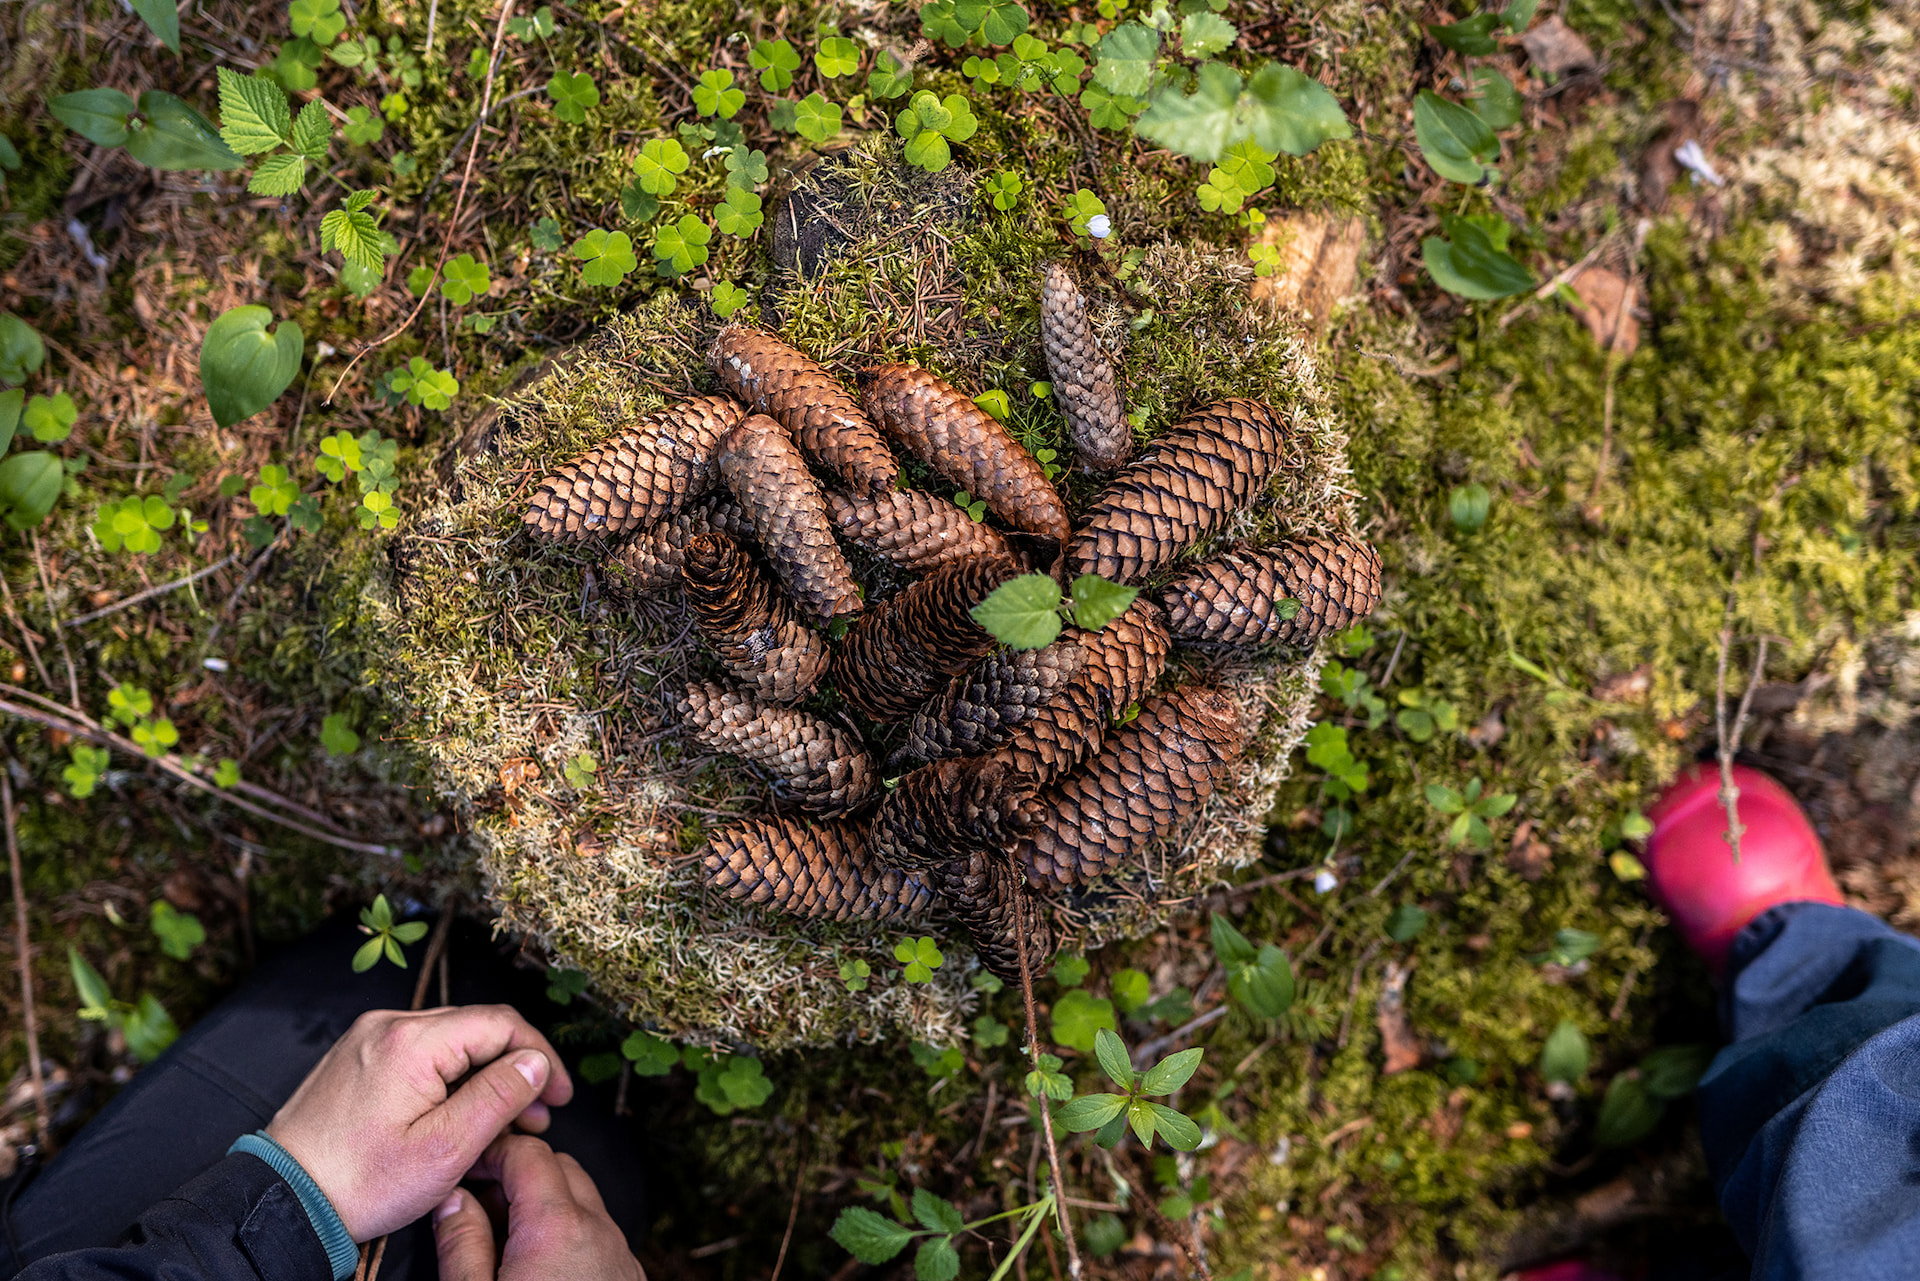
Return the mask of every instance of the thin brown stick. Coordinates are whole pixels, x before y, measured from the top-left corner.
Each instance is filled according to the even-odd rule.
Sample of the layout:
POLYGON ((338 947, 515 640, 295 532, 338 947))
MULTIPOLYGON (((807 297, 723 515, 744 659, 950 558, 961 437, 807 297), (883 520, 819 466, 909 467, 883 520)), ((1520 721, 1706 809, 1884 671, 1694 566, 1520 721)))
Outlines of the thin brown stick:
POLYGON ((1203 1240, 1200 1208, 1195 1204, 1188 1217, 1188 1222, 1192 1243, 1191 1260, 1203 1281, 1212 1281, 1213 1277, 1203 1240))
MULTIPOLYGON (((797 1220, 797 1215, 804 1183, 805 1163, 801 1161, 797 1170, 793 1197, 790 1206, 789 1217, 778 1254, 769 1281, 778 1281, 787 1255, 797 1220)), ((798 1156, 798 1145, 796 1145, 796 1156, 798 1156)))
POLYGON ((444 952, 453 917, 455 913, 451 902, 444 906, 432 932, 412 997, 409 1009, 417 1012, 424 1007, 427 991, 439 960, 444 952))
POLYGON ((36 532, 30 531, 30 538, 53 632, 63 655, 69 682, 70 701, 77 706, 80 700, 75 666, 53 603, 51 583, 41 551, 36 532))
POLYGON ((137 744, 101 726, 83 714, 0 681, 0 692, 49 704, 59 711, 48 712, 0 698, 0 714, 8 714, 116 749, 157 768, 180 781, 215 796, 237 808, 321 842, 363 853, 392 857, 395 851, 392 846, 360 841, 315 828, 247 800, 184 768, 169 757, 150 757, 137 744))
POLYGON ((50 1145, 50 1119, 37 1031, 37 1019, 31 969, 29 922, 10 780, 5 765, 0 763, 0 807, 4 807, 4 818, 15 912, 15 948, 22 996, 29 1068, 35 1102, 36 1136, 43 1151, 50 1145))
MULTIPOLYGON (((1056 1215, 1068 1257, 1069 1277, 1078 1281, 1082 1274, 1082 1267, 1067 1210, 1066 1187, 1060 1165, 1049 1100, 1042 1097, 1039 1108, 1050 1174, 1054 1189, 1056 1215)), ((1028 1034, 1030 1058, 1034 1072, 1040 1072, 1038 1026, 1024 915, 1016 910, 1014 914, 1022 991, 1028 1034)))
POLYGON ((151 587, 96 610, 67 620, 59 626, 70 629, 110 615, 158 596, 170 593, 223 569, 238 559, 238 552, 184 577, 151 587))
MULTIPOLYGON (((366 355, 405 333, 434 295, 434 284, 438 282, 451 249, 452 239, 457 232, 481 138, 481 129, 475 128, 453 210, 447 224, 447 236, 442 242, 440 255, 431 277, 414 308, 400 324, 386 334, 361 348, 338 377, 323 403, 331 404, 334 395, 353 369, 366 355)), ((490 109, 492 90, 508 20, 514 8, 514 0, 504 0, 496 25, 478 116, 483 121, 490 109)))
POLYGON ((0 594, 4 595, 7 611, 21 635, 30 657, 46 688, 53 689, 51 678, 39 654, 31 633, 18 611, 9 585, 4 575, 0 573, 0 594))
POLYGON ((1733 638, 1732 627, 1735 597, 1739 576, 1737 570, 1727 598, 1720 635, 1716 674, 1716 697, 1715 708, 1717 743, 1721 782, 1718 796, 1729 820, 1725 835, 1735 863, 1739 862, 1741 854, 1741 838, 1745 829, 1739 820, 1737 808, 1740 792, 1732 774, 1736 740, 1729 740, 1726 698, 1726 677, 1729 654, 1733 638))

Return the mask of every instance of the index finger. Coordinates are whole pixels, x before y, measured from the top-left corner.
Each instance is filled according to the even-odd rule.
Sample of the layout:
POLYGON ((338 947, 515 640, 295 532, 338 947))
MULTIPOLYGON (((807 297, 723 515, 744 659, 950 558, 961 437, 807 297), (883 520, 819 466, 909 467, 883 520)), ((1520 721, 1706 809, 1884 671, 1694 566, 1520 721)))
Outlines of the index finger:
POLYGON ((515 1008, 505 1005, 477 1005, 431 1009, 401 1016, 407 1034, 427 1053, 442 1083, 447 1085, 507 1053, 519 1049, 535 1049, 544 1055, 552 1068, 539 1100, 553 1107, 567 1103, 573 1094, 571 1081, 558 1052, 515 1008))

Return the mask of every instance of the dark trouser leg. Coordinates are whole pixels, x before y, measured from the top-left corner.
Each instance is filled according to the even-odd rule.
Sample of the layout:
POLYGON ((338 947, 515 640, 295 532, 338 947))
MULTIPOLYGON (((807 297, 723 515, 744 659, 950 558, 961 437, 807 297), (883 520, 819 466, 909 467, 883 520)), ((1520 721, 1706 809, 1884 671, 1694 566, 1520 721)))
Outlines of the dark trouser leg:
MULTIPOLYGON (((408 1008, 418 973, 383 964, 356 976, 348 964, 361 935, 346 921, 337 921, 264 962, 257 974, 186 1032, 163 1057, 144 1070, 5 1208, 6 1249, 0 1249, 0 1276, 8 1276, 35 1258, 70 1249, 111 1244, 145 1208, 219 1161, 235 1137, 263 1127, 332 1043, 366 1010, 408 1008)), ((547 1141, 576 1157, 597 1183, 614 1218, 637 1245, 645 1224, 639 1153, 629 1126, 611 1124, 611 1087, 588 1089, 575 1073, 575 1103, 556 1111, 547 1141)), ((478 926, 455 925, 449 943, 452 1003, 512 1003, 539 1025, 552 1007, 543 997, 544 980, 506 964, 478 926)), ((431 1227, 423 1220, 390 1241, 382 1277, 434 1276, 431 1227)), ((438 1004, 438 983, 429 986, 428 1005, 438 1004)))
POLYGON ((1920 943, 1866 914, 1832 905, 1800 903, 1773 908, 1748 926, 1734 945, 1721 1015, 1730 1041, 1701 1082, 1699 1104, 1703 1140, 1728 1221, 1755 1262, 1755 1277, 1832 1277, 1860 1281, 1920 1275, 1920 943))

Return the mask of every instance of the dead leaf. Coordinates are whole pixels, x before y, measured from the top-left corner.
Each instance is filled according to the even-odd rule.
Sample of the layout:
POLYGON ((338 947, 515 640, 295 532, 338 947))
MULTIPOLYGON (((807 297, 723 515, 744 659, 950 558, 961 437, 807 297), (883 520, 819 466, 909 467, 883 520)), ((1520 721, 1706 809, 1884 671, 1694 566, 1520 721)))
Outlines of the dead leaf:
POLYGON ((1634 703, 1642 701, 1651 689, 1652 664, 1642 664, 1639 668, 1603 679, 1593 687, 1592 696, 1596 701, 1606 703, 1634 703))
POLYGON ((1633 282, 1605 268, 1587 267, 1571 281, 1571 287, 1581 302, 1574 312, 1589 330, 1597 346, 1603 351, 1614 351, 1623 359, 1631 356, 1637 349, 1639 338, 1639 324, 1633 313, 1637 298, 1637 288, 1633 282))
POLYGON ((606 837, 589 828, 582 828, 575 832, 571 839, 575 853, 584 858, 603 858, 609 851, 611 843, 606 837))
POLYGON ((538 762, 532 757, 520 757, 507 760, 500 767, 500 779, 503 790, 508 797, 512 796, 522 787, 531 783, 539 777, 541 772, 538 762))
POLYGON ((1405 990, 1413 965, 1389 962, 1386 967, 1382 991, 1376 1009, 1376 1020, 1381 1036, 1385 1062, 1382 1075, 1393 1075, 1419 1066, 1424 1058, 1424 1049, 1409 1023, 1405 1010, 1405 990))
POLYGON ((1467 732, 1467 738, 1470 744, 1477 749, 1484 750, 1492 747, 1504 737, 1505 727, 1503 718, 1499 708, 1491 710, 1467 732))
POLYGON ((1270 219, 1261 234, 1259 243, 1278 247, 1281 255, 1274 274, 1253 280, 1251 296, 1302 316, 1318 329, 1324 329, 1334 307, 1353 290, 1357 275, 1358 256, 1365 240, 1365 222, 1358 217, 1337 218, 1315 213, 1298 213, 1270 219))
POLYGON ((1514 833, 1506 861, 1510 868, 1529 882, 1538 882, 1550 868, 1553 850, 1546 842, 1535 837, 1535 821, 1530 819, 1522 822, 1514 833))
POLYGON ((1589 45, 1556 14, 1521 36, 1521 42, 1535 70, 1557 77, 1563 77, 1594 68, 1598 63, 1589 45))

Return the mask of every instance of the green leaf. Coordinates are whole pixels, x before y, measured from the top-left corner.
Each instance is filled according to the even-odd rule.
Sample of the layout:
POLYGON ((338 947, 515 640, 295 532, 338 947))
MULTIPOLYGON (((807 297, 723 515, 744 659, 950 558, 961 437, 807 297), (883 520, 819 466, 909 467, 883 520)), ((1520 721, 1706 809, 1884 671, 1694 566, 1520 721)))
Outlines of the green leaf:
POLYGON ((272 155, 260 164, 248 185, 248 191, 253 194, 271 196, 287 196, 299 191, 305 180, 307 161, 302 155, 292 152, 272 155))
MULTIPOLYGON (((1152 80, 1153 63, 1159 48, 1159 34, 1152 29, 1137 22, 1128 22, 1117 27, 1102 38, 1093 74, 1096 82, 1111 93, 1137 97, 1145 94, 1152 80)), ((1235 76, 1237 97, 1238 80, 1235 76)))
POLYGON ((318 45, 331 44, 345 30, 346 18, 341 12, 340 0, 291 0, 288 11, 290 29, 295 36, 308 38, 318 45))
POLYGON ((722 68, 703 72, 692 93, 696 110, 703 116, 718 116, 730 120, 744 105, 746 96, 743 90, 735 87, 735 78, 732 71, 722 68))
POLYGON ((121 1017, 120 1026, 129 1051, 142 1063, 149 1063, 158 1058, 178 1037, 178 1027, 163 1005, 150 993, 143 993, 135 1008, 121 1017))
POLYGON ((964 1231, 965 1221, 958 1209, 926 1188, 920 1187, 915 1189, 912 1200, 912 1210, 916 1219, 931 1232, 956 1233, 964 1231))
POLYGON ((763 89, 775 93, 783 91, 792 84, 794 71, 801 66, 800 56, 787 39, 771 39, 758 42, 749 51, 750 67, 761 71, 760 80, 763 89))
POLYGON ((796 103, 794 125, 796 132, 816 143, 821 143, 838 134, 842 126, 842 110, 840 106, 827 100, 820 92, 816 91, 796 103))
POLYGON ((1109 982, 1111 998, 1120 1012, 1125 1015, 1130 1015, 1148 1004, 1151 994, 1150 980, 1142 970, 1127 968, 1114 973, 1109 982))
POLYGON ((215 784, 222 789, 231 789, 242 779, 238 759, 228 757, 220 759, 213 775, 215 784))
MULTIPOLYGON (((1021 6, 1008 0, 987 5, 987 10, 976 29, 990 46, 1000 47, 1008 45, 1027 29, 1031 15, 1021 6)), ((956 6, 957 13, 967 0, 962 0, 962 4, 956 6)))
POLYGON ((601 1052, 581 1057, 578 1067, 579 1075, 591 1084, 599 1084, 613 1079, 618 1076, 622 1068, 622 1060, 618 1054, 610 1052, 601 1052))
POLYGON ((125 93, 114 89, 97 88, 60 95, 49 101, 48 107, 57 120, 90 141, 103 146, 121 146, 129 136, 129 118, 136 109, 135 101, 125 93))
POLYGON ((1563 1019, 1549 1035, 1543 1047, 1539 1062, 1540 1071, 1549 1081, 1576 1082, 1586 1074, 1591 1059, 1588 1039, 1575 1024, 1563 1019))
POLYGON ((330 119, 323 102, 316 100, 306 105, 295 120, 290 134, 290 147, 317 166, 325 163, 331 131, 330 119))
POLYGON ((1324 85, 1290 67, 1272 62, 1254 73, 1245 88, 1252 105, 1252 130, 1255 141, 1268 152, 1304 156, 1328 141, 1351 137, 1352 130, 1336 97, 1324 85))
POLYGON ((0 454, 4 454, 13 441, 22 416, 25 393, 23 389, 16 388, 0 393, 0 454))
POLYGON ((730 318, 733 314, 749 303, 749 295, 745 290, 731 282, 723 281, 715 285, 711 297, 711 305, 716 316, 723 320, 730 318))
POLYGON ((737 146, 729 149, 725 161, 730 186, 746 190, 750 190, 767 181, 769 176, 766 152, 737 146))
POLYGON ((1414 110, 1415 137, 1423 158, 1442 177, 1469 185, 1479 185, 1488 175, 1488 168, 1479 157, 1499 155, 1499 142, 1493 131, 1481 117, 1469 109, 1424 89, 1417 93, 1414 110))
POLYGON ((1109 1093, 1095 1093, 1074 1098, 1054 1112, 1055 1123, 1070 1133, 1076 1133, 1097 1130, 1125 1112, 1129 1101, 1126 1096, 1109 1093))
POLYGON ((385 244, 375 216, 365 211, 374 193, 370 191, 358 191, 351 195, 343 207, 329 211, 321 220, 322 251, 338 250, 347 261, 373 270, 384 266, 385 244))
POLYGON ((81 1002, 81 1013, 83 1018, 102 1019, 107 1018, 112 1002, 111 994, 103 976, 69 944, 69 960, 70 972, 81 1002))
POLYGON ((1216 912, 1211 915, 1211 942, 1215 955, 1223 966, 1232 967, 1251 963, 1257 958, 1257 948, 1223 915, 1216 912))
POLYGON ((1539 0, 1511 0, 1501 15, 1501 19, 1510 31, 1516 34, 1523 32, 1530 23, 1538 6, 1539 0))
POLYGON ((56 392, 53 396, 36 395, 28 402, 21 418, 21 424, 26 427, 38 442, 53 443, 67 440, 77 419, 77 407, 71 396, 64 392, 56 392))
POLYGON ((1404 903, 1397 907, 1388 919, 1384 930, 1394 943, 1406 943, 1419 936, 1426 928, 1429 922, 1428 911, 1414 904, 1404 903))
POLYGON ((1086 631, 1097 631, 1126 611, 1138 595, 1139 588, 1118 585, 1093 573, 1079 575, 1071 585, 1074 623, 1086 631))
POLYGON ((1064 987, 1077 987, 1082 984, 1090 971, 1090 964, 1084 956, 1064 954, 1057 959, 1052 968, 1053 979, 1064 987))
POLYGON ((445 298, 456 305, 464 306, 475 298, 486 295, 491 283, 488 266, 478 261, 469 253, 462 253, 449 260, 445 265, 440 291, 445 298))
POLYGON ((1715 1047, 1705 1044, 1685 1044, 1658 1048, 1642 1059, 1640 1070, 1650 1097, 1664 1101, 1679 1099, 1693 1093, 1715 1057, 1715 1047))
POLYGON ((1181 20, 1181 51, 1191 58, 1208 58, 1226 49, 1237 39, 1238 30, 1233 24, 1211 12, 1203 11, 1188 14, 1181 20))
POLYGON ((1426 29, 1434 40, 1450 50, 1469 56, 1489 56, 1497 52, 1498 46, 1491 34, 1494 28, 1503 22, 1499 14, 1482 13, 1461 22, 1445 25, 1428 25, 1426 29))
POLYGON ((869 72, 866 85, 868 97, 877 100, 889 100, 903 96, 912 89, 914 71, 888 50, 880 50, 876 56, 874 68, 869 72))
POLYGON ((352 729, 350 716, 344 713, 329 713, 324 717, 320 737, 322 745, 331 756, 348 755, 358 750, 361 742, 360 736, 352 729))
POLYGON ((1038 649, 1052 643, 1058 636, 1062 627, 1059 611, 1061 595, 1058 585, 1048 574, 1033 573, 1015 577, 998 587, 970 611, 973 619, 999 641, 1016 649, 1038 649))
POLYGON ((379 960, 385 944, 385 935, 377 935, 360 946, 356 951, 352 960, 352 968, 354 973, 362 973, 372 968, 379 960))
POLYGON ((393 926, 391 935, 402 944, 412 944, 425 937, 429 927, 425 921, 411 921, 393 926))
POLYGON ((222 120, 219 136, 233 152, 243 156, 269 151, 288 142, 292 119, 286 91, 273 81, 262 76, 245 76, 223 65, 217 69, 222 120))
POLYGON ((196 915, 181 913, 169 902, 163 899, 154 901, 150 907, 150 926, 153 933, 161 942, 163 952, 174 959, 185 962, 206 939, 206 930, 196 915))
POLYGON ((1234 1000, 1255 1017, 1271 1019, 1283 1016, 1293 1003, 1295 984, 1289 961, 1278 947, 1270 943, 1262 945, 1253 961, 1229 969, 1228 992, 1234 1000))
POLYGON ((690 157, 681 144, 674 139, 653 139, 644 144, 632 167, 643 191, 656 196, 664 196, 673 192, 678 184, 675 175, 685 172, 690 164, 690 157))
POLYGON ((854 1206, 843 1210, 830 1230, 830 1236, 862 1263, 873 1264, 885 1263, 898 1255, 916 1234, 912 1230, 865 1207, 854 1206))
POLYGON ((585 123, 587 110, 600 103, 600 93, 591 76, 584 72, 556 71, 547 84, 547 90, 554 102, 555 115, 563 121, 576 124, 585 123))
POLYGON ((1491 129, 1497 132, 1517 125, 1523 117, 1523 102, 1511 80, 1498 70, 1490 67, 1483 67, 1474 71, 1474 84, 1479 94, 1468 98, 1467 105, 1491 129))
POLYGON ((146 121, 131 132, 125 145, 129 154, 142 163, 161 170, 202 170, 223 171, 238 168, 244 162, 223 141, 213 125, 180 98, 156 89, 141 94, 139 109, 146 121))
POLYGON ((1486 486, 1477 481, 1453 489, 1449 497, 1449 515, 1454 525, 1463 530, 1474 531, 1484 527, 1490 510, 1491 494, 1486 486))
POLYGON ((176 0, 129 0, 134 11, 167 49, 176 54, 180 54, 179 33, 179 18, 176 0))
POLYGON ((30 374, 41 368, 45 357, 44 341, 31 326, 10 312, 0 312, 0 383, 19 384, 30 374))
POLYGON ((1609 1082, 1595 1125, 1594 1144, 1601 1148, 1631 1147, 1651 1135, 1658 1126, 1665 1110, 1664 1104, 1653 1098, 1640 1077, 1622 1073, 1609 1082))
POLYGON ((814 56, 814 62, 821 75, 829 79, 855 74, 858 70, 860 59, 859 47, 853 40, 845 37, 830 37, 822 40, 814 56))
POLYGON ((1086 1221, 1083 1231, 1087 1252, 1096 1258, 1105 1258, 1117 1252, 1128 1240, 1127 1229, 1120 1219, 1111 1213, 1106 1213, 1086 1221))
POLYGON ((201 351, 200 374, 216 423, 223 428, 238 423, 267 407, 290 385, 300 368, 304 337, 298 325, 288 320, 268 330, 273 315, 265 306, 249 305, 230 309, 209 326, 201 351))
POLYGON ((1186 1084, 1196 1071, 1204 1055, 1204 1048, 1196 1047, 1169 1056, 1148 1070, 1141 1083, 1141 1093, 1152 1096, 1162 1096, 1172 1094, 1186 1084))
POLYGON ((1152 1114, 1156 1130, 1169 1146, 1179 1151, 1191 1151, 1197 1148, 1202 1138, 1202 1133, 1198 1125, 1182 1113, 1158 1103, 1146 1102, 1142 1105, 1152 1114))
POLYGON ((1452 240, 1428 236, 1423 242, 1423 261, 1436 283, 1449 292, 1468 299, 1491 300, 1510 296, 1531 289, 1536 282, 1525 267, 1505 251, 1495 247, 1484 229, 1474 222, 1461 218, 1443 218, 1452 240))
POLYGON ((1466 805, 1464 799, 1459 792, 1452 788, 1441 784, 1430 783, 1425 785, 1424 794, 1429 805, 1443 814, 1460 814, 1466 805))
POLYGON ((960 1258, 949 1237, 940 1236, 925 1241, 915 1255, 915 1274, 917 1281, 952 1281, 959 1276, 960 1258))
POLYGON ((588 285, 615 286, 638 265, 630 237, 625 233, 593 229, 574 243, 570 252, 583 263, 582 278, 588 285))
POLYGON ((708 246, 712 237, 712 229, 694 213, 684 215, 676 222, 662 226, 656 232, 653 247, 653 254, 663 275, 682 274, 707 261, 710 252, 708 246))
POLYGON ((1143 1147, 1150 1147, 1156 1127, 1156 1118, 1149 1105, 1144 1099, 1129 1099, 1124 1119, 1143 1147))
POLYGON ((761 197, 751 192, 729 186, 724 200, 714 208, 715 227, 723 234, 744 238, 750 235, 764 223, 761 197))
POLYGON ((1054 1003, 1051 1013, 1051 1032, 1054 1042, 1084 1053, 1094 1052, 1096 1034, 1103 1029, 1112 1031, 1116 1025, 1114 1010, 1110 1000, 1096 997, 1083 989, 1072 989, 1054 1003))
POLYGON ((1100 1027, 1095 1033, 1094 1048, 1095 1057, 1102 1069, 1111 1080, 1123 1090, 1132 1090, 1135 1077, 1125 1045, 1114 1030, 1100 1027))

